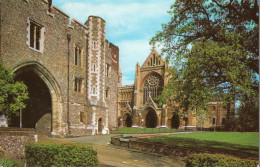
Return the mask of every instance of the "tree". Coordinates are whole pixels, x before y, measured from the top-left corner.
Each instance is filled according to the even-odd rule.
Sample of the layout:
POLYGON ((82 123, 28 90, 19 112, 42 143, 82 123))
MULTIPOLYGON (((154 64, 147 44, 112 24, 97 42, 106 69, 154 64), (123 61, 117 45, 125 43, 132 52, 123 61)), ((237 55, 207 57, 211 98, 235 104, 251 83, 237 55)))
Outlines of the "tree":
POLYGON ((197 110, 195 114, 197 122, 201 127, 201 131, 202 131, 204 123, 210 119, 210 117, 209 113, 202 110, 197 110))
MULTIPOLYGON (((240 97, 245 95, 251 99, 258 99, 259 75, 259 57, 258 39, 259 33, 259 13, 258 11, 259 5, 257 0, 244 0, 240 1, 234 0, 176 0, 169 12, 172 16, 171 20, 168 24, 164 24, 161 31, 156 34, 152 41, 157 41, 163 45, 162 51, 168 60, 173 62, 174 66, 174 72, 169 84, 165 89, 170 91, 176 95, 175 100, 181 104, 180 107, 186 110, 200 110, 207 111, 207 102, 214 100, 222 101, 225 104, 229 104, 236 99, 241 99, 240 97)), ((167 91, 163 91, 162 95, 166 100, 167 96, 167 91)), ((231 109, 230 104, 228 107, 228 113, 231 109)))
POLYGON ((3 66, 2 62, 0 60, 0 113, 4 114, 9 120, 11 116, 11 114, 19 115, 19 110, 21 106, 22 109, 26 107, 24 101, 29 98, 28 97, 27 86, 24 84, 20 82, 15 82, 13 76, 13 75, 10 71, 10 70, 3 66))

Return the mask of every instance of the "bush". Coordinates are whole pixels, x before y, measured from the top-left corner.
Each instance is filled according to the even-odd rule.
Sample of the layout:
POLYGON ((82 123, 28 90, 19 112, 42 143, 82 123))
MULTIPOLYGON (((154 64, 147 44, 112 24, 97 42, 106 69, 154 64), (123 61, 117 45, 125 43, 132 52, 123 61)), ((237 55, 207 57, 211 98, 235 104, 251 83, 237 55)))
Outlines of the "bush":
POLYGON ((208 154, 204 153, 206 154, 194 154, 187 157, 186 162, 186 167, 256 167, 258 163, 258 161, 253 160, 241 159, 236 157, 223 155, 224 154, 208 154))
POLYGON ((30 143, 25 146, 25 155, 28 166, 60 166, 58 167, 67 166, 98 166, 98 162, 97 153, 93 148, 93 147, 81 145, 79 144, 67 144, 45 143, 30 143))

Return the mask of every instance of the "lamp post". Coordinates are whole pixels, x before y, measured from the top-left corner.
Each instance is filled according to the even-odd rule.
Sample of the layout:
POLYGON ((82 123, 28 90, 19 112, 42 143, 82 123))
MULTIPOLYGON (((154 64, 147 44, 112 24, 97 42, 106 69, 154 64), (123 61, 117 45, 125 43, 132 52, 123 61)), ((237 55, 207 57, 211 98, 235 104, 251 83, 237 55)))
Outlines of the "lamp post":
POLYGON ((20 128, 22 128, 22 113, 21 104, 20 107, 20 128))
POLYGON ((141 120, 142 126, 142 135, 144 133, 144 129, 143 125, 144 119, 141 120))
POLYGON ((69 115, 70 117, 69 110, 69 78, 70 80, 69 75, 69 71, 70 65, 69 67, 70 54, 69 43, 70 45, 71 35, 69 34, 67 34, 68 46, 68 67, 67 82, 67 118, 68 130, 68 134, 70 134, 70 119, 69 115))

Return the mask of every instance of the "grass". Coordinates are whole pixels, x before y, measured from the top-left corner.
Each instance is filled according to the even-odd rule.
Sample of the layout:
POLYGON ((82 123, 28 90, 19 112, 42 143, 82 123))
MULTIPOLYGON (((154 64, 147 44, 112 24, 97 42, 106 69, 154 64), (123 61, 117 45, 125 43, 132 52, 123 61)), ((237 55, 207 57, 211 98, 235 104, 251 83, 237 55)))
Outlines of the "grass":
POLYGON ((21 160, 16 160, 6 157, 4 158, 0 158, 0 166, 5 167, 22 167, 23 165, 23 161, 21 160))
POLYGON ((142 128, 133 128, 121 127, 123 128, 118 128, 118 131, 116 132, 111 132, 111 134, 143 134, 141 133, 145 134, 162 133, 167 133, 178 132, 182 132, 186 130, 174 129, 158 128, 143 128, 143 130, 142 132, 142 128))
POLYGON ((249 132, 245 133, 235 132, 201 132, 203 133, 180 134, 151 137, 151 138, 138 139, 138 141, 147 142, 152 142, 161 143, 173 146, 180 147, 204 151, 208 152, 228 154, 237 156, 242 157, 254 158, 258 158, 259 152, 258 154, 259 144, 259 132, 249 132))

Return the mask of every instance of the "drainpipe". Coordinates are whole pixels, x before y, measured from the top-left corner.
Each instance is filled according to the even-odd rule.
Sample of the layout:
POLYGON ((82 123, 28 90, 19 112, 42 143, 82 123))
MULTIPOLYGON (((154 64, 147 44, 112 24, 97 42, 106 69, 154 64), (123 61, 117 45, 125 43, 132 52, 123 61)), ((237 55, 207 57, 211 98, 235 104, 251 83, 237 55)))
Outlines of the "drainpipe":
POLYGON ((70 45, 71 35, 69 34, 67 34, 68 46, 68 68, 67 83, 67 120, 68 130, 68 134, 72 133, 70 131, 70 119, 69 115, 70 117, 69 110, 69 68, 70 68, 69 64, 70 56, 69 43, 70 45))

